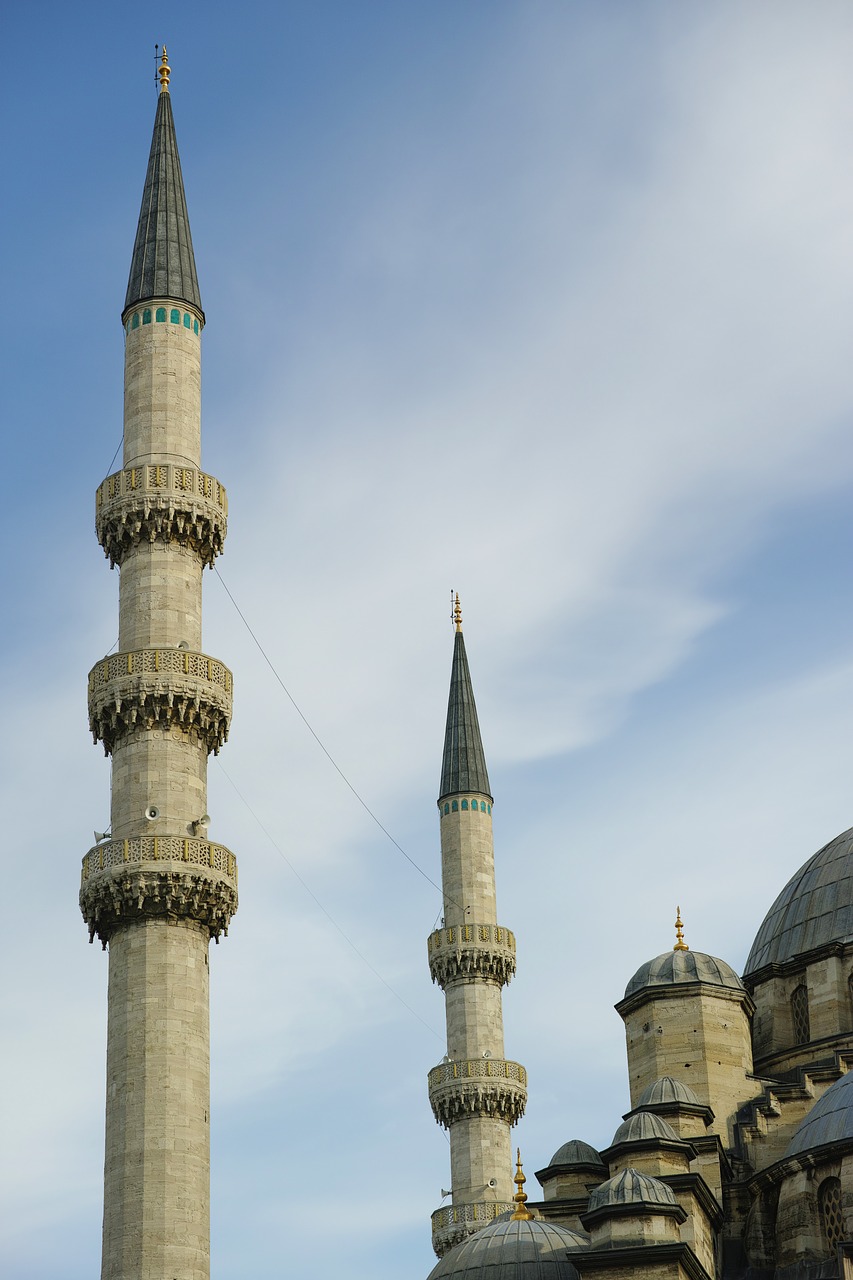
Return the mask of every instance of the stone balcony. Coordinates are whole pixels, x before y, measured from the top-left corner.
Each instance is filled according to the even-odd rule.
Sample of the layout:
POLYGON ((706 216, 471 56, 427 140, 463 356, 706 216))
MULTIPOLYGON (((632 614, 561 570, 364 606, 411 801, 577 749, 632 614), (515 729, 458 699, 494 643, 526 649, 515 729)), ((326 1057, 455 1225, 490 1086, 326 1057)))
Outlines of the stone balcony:
POLYGON ((503 985, 508 984, 516 970, 516 937, 508 928, 494 924, 466 923, 461 925, 448 926, 435 931, 428 937, 428 956, 432 979, 443 989, 456 979, 478 977, 503 985))
POLYGON ((479 1116, 487 1116, 515 1124, 523 1115, 527 1097, 527 1074, 525 1068, 518 1063, 501 1059, 480 1058, 471 1060, 458 1060, 441 1063, 429 1072, 428 1083, 430 1103, 437 1122, 447 1128, 459 1121, 479 1116))
POLYGON ((176 919, 192 919, 204 925, 215 939, 227 931, 230 920, 237 908, 237 863, 235 855, 223 846, 195 837, 153 835, 106 841, 90 849, 83 859, 81 876, 80 907, 89 929, 90 941, 97 934, 105 946, 115 927, 133 917, 170 917, 176 919))
POLYGON ((512 1202, 489 1201, 464 1204, 454 1204, 442 1207, 432 1214, 432 1245, 437 1256, 441 1257, 451 1248, 462 1241, 481 1228, 489 1225, 497 1217, 512 1210, 516 1207, 512 1202))
POLYGON ((98 538, 112 566, 121 563, 128 550, 140 542, 160 540, 188 546, 199 555, 203 563, 210 566, 222 549, 227 530, 227 497, 225 488, 216 478, 193 467, 162 462, 146 464, 124 469, 107 477, 96 490, 96 530, 98 538))
POLYGON ((117 740, 126 733, 176 727, 197 734, 209 751, 216 753, 227 739, 231 716, 233 680, 230 670, 217 660, 200 653, 178 648, 161 648, 114 654, 98 662, 88 675, 88 703, 90 727, 94 740, 103 742, 105 754, 110 754, 117 740))

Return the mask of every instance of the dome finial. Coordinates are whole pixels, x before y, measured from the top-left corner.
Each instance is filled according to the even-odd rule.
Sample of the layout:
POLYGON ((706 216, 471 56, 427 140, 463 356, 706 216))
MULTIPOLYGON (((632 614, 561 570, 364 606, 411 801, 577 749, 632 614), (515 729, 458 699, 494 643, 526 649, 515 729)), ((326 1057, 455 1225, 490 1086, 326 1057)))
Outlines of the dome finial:
POLYGON ((162 50, 161 63, 158 72, 160 83, 160 93, 164 93, 168 92, 169 82, 171 74, 167 56, 166 46, 164 45, 162 50))
POLYGON ((519 1189, 513 1198, 517 1206, 511 1217, 510 1221, 533 1221, 533 1215, 526 1207, 527 1196, 523 1190, 523 1186, 526 1181, 526 1177, 523 1173, 519 1147, 517 1151, 517 1169, 513 1180, 519 1189))
POLYGON ((455 593, 455 603, 452 610, 452 620, 455 625, 455 632, 462 632, 462 612, 458 592, 452 593, 452 598, 455 593))
POLYGON ((676 942, 673 948, 674 952, 684 951, 688 951, 690 947, 684 942, 683 933, 683 922, 680 913, 680 906, 677 906, 677 917, 675 922, 676 938, 676 942))

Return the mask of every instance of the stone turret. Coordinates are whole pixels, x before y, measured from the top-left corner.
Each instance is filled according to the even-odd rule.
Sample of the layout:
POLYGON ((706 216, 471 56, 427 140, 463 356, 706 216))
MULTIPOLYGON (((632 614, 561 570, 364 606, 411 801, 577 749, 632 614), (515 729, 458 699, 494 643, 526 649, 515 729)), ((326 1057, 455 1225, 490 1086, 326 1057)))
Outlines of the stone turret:
POLYGON ((433 1247, 439 1255, 513 1206, 510 1128, 522 1116, 526 1100, 526 1073, 522 1065, 505 1059, 501 991, 515 971, 515 938, 511 931, 497 923, 492 825, 492 799, 463 637, 458 596, 454 613, 456 630, 439 801, 444 917, 442 927, 428 938, 430 974, 445 992, 447 1036, 446 1058, 429 1073, 429 1097, 436 1120, 450 1132, 452 1203, 432 1214, 433 1247))
POLYGON ((80 905, 90 931, 109 952, 106 1140, 102 1280, 149 1280, 153 1277, 209 1280, 209 941, 226 932, 237 903, 237 864, 232 852, 208 840, 207 759, 227 739, 232 703, 232 676, 221 662, 201 652, 201 588, 203 568, 221 551, 227 525, 224 486, 200 468, 200 342, 204 325, 171 106, 168 67, 164 48, 153 137, 122 322, 125 330, 124 452, 122 469, 103 481, 96 494, 96 532, 110 563, 120 567, 118 652, 99 661, 88 676, 90 730, 112 760, 111 832, 84 857, 80 905))

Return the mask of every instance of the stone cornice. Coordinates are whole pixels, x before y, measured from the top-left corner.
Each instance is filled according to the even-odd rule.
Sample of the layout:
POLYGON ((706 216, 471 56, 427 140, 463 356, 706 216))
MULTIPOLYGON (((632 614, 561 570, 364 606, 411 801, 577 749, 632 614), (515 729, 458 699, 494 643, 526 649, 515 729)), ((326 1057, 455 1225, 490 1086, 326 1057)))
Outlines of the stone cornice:
POLYGON ((583 1277, 589 1273, 612 1270, 624 1275, 634 1273, 660 1274, 658 1269, 668 1265, 675 1264, 683 1268, 689 1280, 713 1280, 687 1243, 666 1244, 645 1244, 636 1246, 595 1250, 580 1250, 571 1254, 571 1261, 583 1277))
POLYGON ((775 977, 788 977, 804 973, 808 965, 832 956, 847 957, 853 954, 853 943, 833 941, 816 948, 798 954, 785 962, 771 962, 750 973, 744 974, 742 980, 751 994, 758 985, 775 977))
POLYGON ((650 985, 642 988, 614 1005, 615 1010, 623 1017, 653 1000, 664 1000, 681 998, 703 994, 740 1004, 751 1018, 754 1013, 755 1007, 748 990, 699 981, 677 983, 665 983, 650 985))
POLYGON ((129 467, 106 478, 96 490, 96 530, 99 541, 112 565, 120 564, 129 550, 141 542, 162 541, 188 547, 199 556, 203 564, 211 566, 222 549, 227 530, 227 495, 224 487, 216 478, 193 467, 163 462, 151 462, 129 467))
POLYGON ((499 1059, 458 1060, 440 1064, 431 1070, 428 1078, 430 1103, 437 1122, 447 1128, 458 1121, 476 1116, 490 1116, 514 1125, 523 1115, 527 1097, 527 1073, 519 1063, 499 1059))
POLYGON ((174 727, 187 732, 195 732, 210 751, 216 753, 227 739, 232 707, 232 676, 230 670, 217 660, 202 654, 176 648, 165 648, 114 654, 98 662, 88 675, 88 703, 90 727, 94 740, 103 742, 105 754, 110 754, 118 740, 127 734, 155 729, 168 730, 174 727))
POLYGON ((211 937, 217 939, 228 930, 228 924, 237 907, 237 868, 235 856, 224 847, 197 839, 152 836, 109 842, 95 847, 84 857, 79 901, 82 913, 89 928, 90 941, 97 935, 105 946, 115 928, 134 919, 160 917, 182 920, 193 920, 207 927, 211 937))
POLYGON ((476 978, 507 985, 516 970, 516 945, 514 933, 504 927, 493 924, 466 923, 462 925, 448 926, 433 932, 427 940, 431 978, 443 989, 453 981, 476 978))
POLYGON ((511 1211, 516 1207, 512 1202, 488 1201, 443 1206, 431 1214, 433 1248, 437 1256, 441 1257, 452 1247, 484 1227, 489 1225, 500 1215, 511 1211))

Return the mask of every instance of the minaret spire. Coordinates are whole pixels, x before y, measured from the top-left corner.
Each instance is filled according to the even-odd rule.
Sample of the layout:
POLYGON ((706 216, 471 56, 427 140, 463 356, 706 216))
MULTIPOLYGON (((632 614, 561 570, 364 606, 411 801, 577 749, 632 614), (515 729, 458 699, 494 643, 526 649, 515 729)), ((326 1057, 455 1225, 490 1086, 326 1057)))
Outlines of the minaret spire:
POLYGON ((227 496, 220 482, 200 469, 201 311, 168 87, 169 69, 163 49, 154 133, 125 306, 124 453, 122 469, 102 482, 96 493, 96 532, 112 565, 119 565, 119 651, 100 660, 89 674, 89 719, 93 735, 112 759, 111 834, 84 857, 80 905, 91 936, 109 948, 106 1135, 102 1280, 210 1280, 209 1192, 210 1138, 208 948, 226 932, 238 899, 235 855, 207 838, 207 759, 227 739, 232 703, 232 673, 201 650, 202 571, 221 550, 226 531, 227 496))
POLYGON ((203 320, 203 315, 169 89, 170 72, 164 47, 159 71, 160 85, 153 134, 125 301, 125 319, 129 309, 144 301, 158 297, 178 300, 196 309, 203 320))
POLYGON ((510 1130, 523 1113, 526 1100, 526 1072, 520 1064, 504 1059, 501 990, 515 972, 515 938, 511 931, 497 923, 491 811, 493 804, 461 625, 461 609, 457 595, 453 611, 454 647, 439 801, 444 917, 441 928, 429 936, 428 947, 431 975, 446 993, 447 1055, 429 1074, 429 1096, 436 1121, 450 1131, 452 1203, 432 1214, 433 1247, 439 1255, 502 1212, 514 1209, 510 1130))

